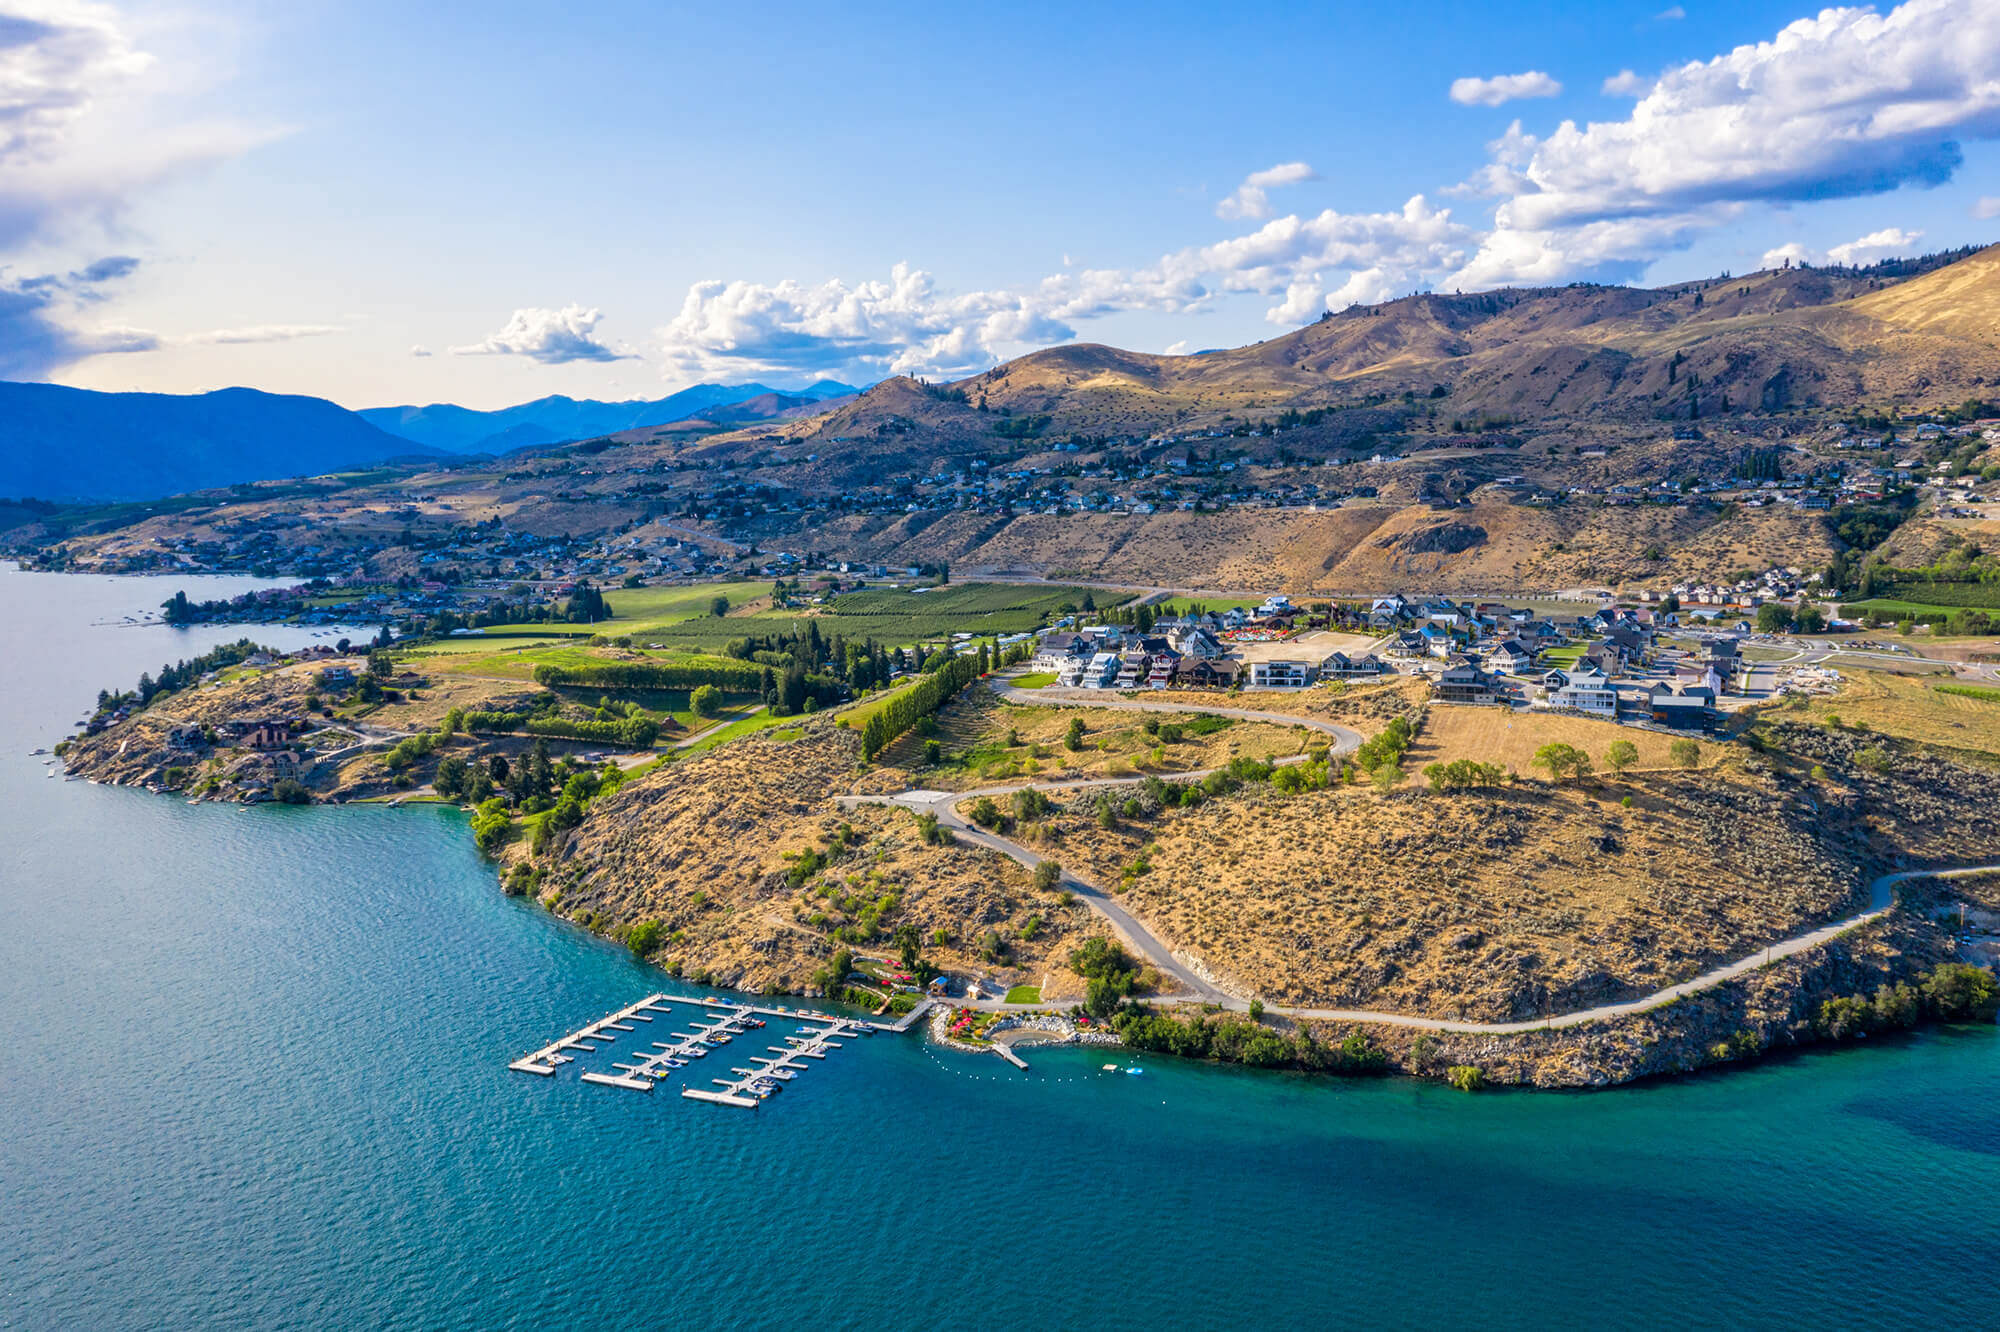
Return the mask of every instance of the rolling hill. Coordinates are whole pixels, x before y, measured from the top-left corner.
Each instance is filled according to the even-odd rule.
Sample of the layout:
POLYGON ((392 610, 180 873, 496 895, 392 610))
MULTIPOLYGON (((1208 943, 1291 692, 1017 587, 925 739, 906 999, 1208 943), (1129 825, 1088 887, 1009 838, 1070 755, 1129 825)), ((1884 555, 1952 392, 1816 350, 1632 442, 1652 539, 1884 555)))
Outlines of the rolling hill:
POLYGON ((233 388, 187 396, 141 393, 103 393, 43 383, 0 382, 0 495, 57 500, 123 500, 149 498, 231 484, 304 475, 433 455, 433 450, 379 430, 338 405, 322 399, 233 388))

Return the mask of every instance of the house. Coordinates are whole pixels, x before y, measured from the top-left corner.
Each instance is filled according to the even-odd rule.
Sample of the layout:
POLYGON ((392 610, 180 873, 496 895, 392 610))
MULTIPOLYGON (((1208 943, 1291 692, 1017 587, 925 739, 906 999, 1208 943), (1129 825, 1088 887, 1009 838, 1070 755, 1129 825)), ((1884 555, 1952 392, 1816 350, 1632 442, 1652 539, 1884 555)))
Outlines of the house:
POLYGON ((1225 659, 1188 656, 1180 659, 1173 682, 1179 686, 1195 688, 1228 689, 1236 684, 1241 670, 1240 663, 1225 659))
POLYGON ((1301 688, 1313 683, 1317 677, 1317 664, 1306 660, 1293 658, 1253 661, 1249 667, 1249 683, 1252 687, 1267 688, 1301 688))
POLYGON ((1381 649, 1384 656, 1397 659, 1412 660, 1421 658, 1427 655, 1429 648, 1428 640, 1415 632, 1398 632, 1385 641, 1381 649))
POLYGON ((1225 655, 1224 647, 1208 628, 1196 625, 1170 631, 1167 636, 1170 648, 1183 656, 1216 659, 1225 655))
POLYGON ((1712 692, 1703 686, 1683 686, 1678 690, 1663 681, 1654 685, 1647 703, 1650 716, 1655 722, 1679 729, 1697 730, 1706 728, 1714 713, 1712 692))
POLYGON ((203 742, 203 731, 198 725, 180 725, 172 728, 169 733, 168 742, 171 747, 178 749, 192 749, 199 748, 203 742))
POLYGON ((1142 652, 1126 653, 1118 659, 1118 669, 1115 676, 1114 687, 1121 690, 1136 689, 1145 684, 1150 666, 1150 657, 1142 652))
POLYGON ((1391 667, 1372 654, 1352 659, 1343 652, 1335 651, 1322 661, 1319 667, 1320 678, 1341 680, 1354 679, 1372 679, 1391 672, 1391 667))
POLYGON ((1150 663, 1144 686, 1150 689, 1163 689, 1172 684, 1181 659, 1178 654, 1170 650, 1150 655, 1150 663))
POLYGON ((1260 619, 1268 619, 1278 617, 1290 617, 1297 613, 1289 597, 1283 594, 1272 594, 1256 609, 1255 616, 1260 619))
POLYGON ((328 688, 343 689, 352 687, 355 682, 355 674, 351 667, 344 665, 329 665, 319 673, 319 681, 321 685, 328 688))
POLYGON ((242 742, 249 749, 261 751, 281 750, 288 747, 291 739, 289 728, 277 722, 263 722, 251 727, 243 737, 242 742))
POLYGON ((1061 674, 1067 669, 1088 658, 1091 646, 1090 640, 1079 634, 1071 633, 1053 633, 1042 639, 1031 662, 1033 671, 1061 674))
POLYGON ((1510 638, 1493 648, 1488 654, 1486 660, 1488 667, 1502 674, 1524 674, 1533 668, 1535 652, 1517 638, 1510 638))
POLYGON ((1575 710, 1602 717, 1616 718, 1617 696, 1608 674, 1594 665, 1580 661, 1573 669, 1550 671, 1543 679, 1551 706, 1575 710))
POLYGON ((1468 660, 1461 660, 1451 664, 1435 679, 1432 696, 1436 701, 1450 703, 1483 704, 1497 701, 1494 678, 1468 660))
POLYGON ((1098 651, 1087 658, 1076 659, 1058 676, 1058 683, 1064 687, 1074 688, 1101 689, 1109 687, 1116 678, 1120 665, 1118 654, 1098 651))

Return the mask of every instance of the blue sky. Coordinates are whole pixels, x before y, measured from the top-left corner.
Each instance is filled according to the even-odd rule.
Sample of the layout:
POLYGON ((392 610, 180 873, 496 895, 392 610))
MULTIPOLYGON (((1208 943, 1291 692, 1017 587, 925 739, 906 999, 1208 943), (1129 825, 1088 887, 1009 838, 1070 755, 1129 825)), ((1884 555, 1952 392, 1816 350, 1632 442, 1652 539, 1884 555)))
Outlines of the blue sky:
POLYGON ((1826 12, 1798 4, 1016 5, 985 15, 961 7, 302 3, 273 6, 0 1, 0 376, 181 393, 238 383, 367 405, 448 400, 488 407, 545 395, 654 396, 699 379, 870 380, 899 371, 952 376, 1057 340, 1184 351, 1266 338, 1343 305, 1416 291, 1586 279, 1655 282, 1760 266, 1768 256, 1859 261, 2000 238, 2000 4, 1938 0, 1826 12))

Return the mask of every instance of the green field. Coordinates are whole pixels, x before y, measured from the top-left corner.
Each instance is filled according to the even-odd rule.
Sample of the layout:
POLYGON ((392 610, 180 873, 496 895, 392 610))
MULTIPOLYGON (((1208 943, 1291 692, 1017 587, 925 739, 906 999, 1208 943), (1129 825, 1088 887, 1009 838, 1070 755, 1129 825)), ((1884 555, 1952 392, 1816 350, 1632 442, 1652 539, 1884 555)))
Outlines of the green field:
POLYGON ((1055 683, 1058 677, 1054 672, 1032 672, 1011 678, 1010 682, 1014 687, 1026 690, 1045 688, 1055 683))
MULTIPOLYGON (((1176 616, 1185 614, 1197 607, 1206 612, 1220 613, 1232 609, 1253 610, 1262 604, 1265 598, 1261 597, 1233 598, 1182 597, 1176 596, 1163 601, 1151 603, 1153 611, 1160 616, 1176 616)), ((1101 606, 1113 603, 1108 599, 1100 601, 1101 606)), ((1109 597, 1114 597, 1119 594, 1113 593, 1109 597)))
MULTIPOLYGON (((824 636, 840 635, 851 641, 873 639, 890 648, 939 641, 956 632, 985 636, 1031 631, 1080 603, 1086 589, 1063 586, 1016 586, 1001 584, 966 584, 925 591, 910 589, 870 589, 842 595, 812 614, 824 636)), ((809 613, 785 610, 722 618, 695 616, 646 632, 646 641, 684 648, 718 651, 730 641, 751 634, 788 633, 798 628, 809 613)), ((633 633, 616 620, 599 627, 600 633, 633 633)))
POLYGON ((1041 1000, 1041 990, 1038 985, 1016 985, 1009 989, 1004 1001, 1011 1004, 1039 1004, 1041 1000))
POLYGON ((1959 582, 1899 581, 1891 587, 1884 600, 1941 608, 1961 608, 2000 609, 2000 584, 1959 582))
POLYGON ((1919 602, 1888 598, 1873 598, 1866 601, 1843 603, 1841 609, 1843 615, 1856 618, 1864 616, 1872 611, 1891 617, 1946 616, 1958 611, 1970 609, 1987 609, 1987 607, 1964 604, 1947 604, 1939 602, 1919 602))

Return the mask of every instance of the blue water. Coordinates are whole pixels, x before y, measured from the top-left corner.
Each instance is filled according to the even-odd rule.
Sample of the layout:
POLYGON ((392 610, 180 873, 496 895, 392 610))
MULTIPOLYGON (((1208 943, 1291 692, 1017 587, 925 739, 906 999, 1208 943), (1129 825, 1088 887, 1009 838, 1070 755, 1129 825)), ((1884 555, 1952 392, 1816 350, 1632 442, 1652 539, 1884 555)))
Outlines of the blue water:
POLYGON ((2000 1242, 2000 1031, 1956 1030, 1599 1095, 1462 1094, 1402 1081, 1348 1083, 1149 1061, 1143 1078, 1100 1074, 1101 1053, 1033 1051, 1031 1073, 885 1036, 836 1052, 755 1113, 509 1072, 508 1060, 667 982, 622 953, 497 892, 453 813, 431 809, 235 809, 50 779, 27 749, 52 742, 96 690, 237 633, 110 626, 180 585, 0 574, 0 622, 11 626, 0 738, 0 1325, 11 1327, 467 1327, 575 1325, 929 1328, 1460 1323, 1503 1326, 2000 1325, 1993 1264, 2000 1242))

